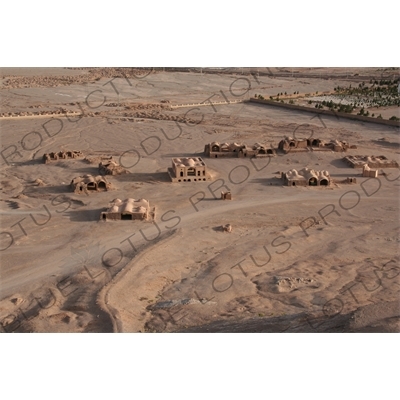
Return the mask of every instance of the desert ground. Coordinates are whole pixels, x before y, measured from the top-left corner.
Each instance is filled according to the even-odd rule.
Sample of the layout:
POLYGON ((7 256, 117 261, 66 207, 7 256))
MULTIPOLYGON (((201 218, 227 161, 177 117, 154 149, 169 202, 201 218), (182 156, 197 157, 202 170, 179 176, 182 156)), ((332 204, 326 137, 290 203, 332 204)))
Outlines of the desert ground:
MULTIPOLYGON (((399 163, 399 128, 245 102, 259 92, 266 98, 281 91, 306 93, 332 91, 335 86, 398 73, 375 68, 249 69, 171 71, 163 70, 0 68, 0 123, 1 145, 0 330, 4 332, 400 332, 399 201, 400 172, 398 168, 378 169, 378 178, 362 177, 361 170, 351 168, 341 159, 346 155, 382 155, 399 163), (264 143, 276 147, 285 136, 345 141, 357 147, 344 153, 329 151, 291 152, 261 159, 207 158, 203 153, 205 144, 215 141, 224 142, 264 143), (97 164, 85 161, 84 157, 112 156, 126 169, 128 173, 107 177, 113 187, 112 191, 74 194, 69 185, 73 178, 87 174, 98 175, 97 164), (153 221, 100 221, 100 212, 115 198, 147 199, 157 212, 153 221), (167 172, 173 157, 202 157, 212 177, 212 181, 171 183, 167 172), (283 187, 281 172, 305 167, 328 171, 335 182, 329 187, 283 187), (42 162, 43 153, 82 150, 84 158, 42 162), (232 200, 220 200, 220 191, 232 191, 232 200), (344 184, 346 177, 356 177, 356 184, 344 184), (221 227, 231 223, 232 232, 225 232, 221 227)), ((381 114, 400 116, 398 106, 381 114)))

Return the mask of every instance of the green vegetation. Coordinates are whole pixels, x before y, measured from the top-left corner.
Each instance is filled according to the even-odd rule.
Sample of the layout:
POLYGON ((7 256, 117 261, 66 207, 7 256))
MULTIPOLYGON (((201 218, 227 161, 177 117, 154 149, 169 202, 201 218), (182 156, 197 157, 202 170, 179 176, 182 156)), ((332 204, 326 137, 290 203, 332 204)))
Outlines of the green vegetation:
MULTIPOLYGON (((378 80, 370 79, 369 83, 362 82, 353 86, 350 84, 344 87, 338 86, 334 88, 334 93, 331 97, 318 92, 304 94, 304 98, 320 95, 319 99, 329 99, 321 101, 316 98, 312 100, 310 99, 305 99, 308 105, 316 104, 313 106, 317 109, 327 109, 331 111, 350 114, 354 112, 361 116, 369 116, 383 119, 381 114, 376 116, 375 113, 370 114, 367 108, 374 107, 374 108, 400 106, 400 96, 398 90, 400 79, 395 79, 382 79, 378 80)), ((276 96, 268 96, 271 101, 286 102, 279 96, 286 96, 289 94, 285 91, 276 94, 276 96)), ((399 117, 394 115, 388 120, 400 121, 399 117)), ((264 100, 263 95, 257 94, 253 97, 264 100)), ((295 104, 294 99, 288 99, 288 104, 295 104)), ((299 91, 293 91, 294 95, 299 94, 299 91)))
MULTIPOLYGON (((325 101, 325 100, 321 102, 322 106, 324 106, 328 107, 329 110, 333 111, 337 110, 339 112, 351 113, 354 109, 354 108, 355 107, 350 104, 339 104, 335 103, 331 100, 329 101, 325 101)), ((319 107, 322 108, 324 107, 319 107)))
POLYGON ((352 103, 354 107, 362 106, 373 107, 377 107, 400 106, 400 97, 398 93, 398 89, 399 79, 395 79, 391 80, 371 80, 369 85, 364 82, 360 83, 357 88, 350 85, 347 87, 342 87, 338 86, 333 89, 339 97, 351 97, 353 101, 352 103))

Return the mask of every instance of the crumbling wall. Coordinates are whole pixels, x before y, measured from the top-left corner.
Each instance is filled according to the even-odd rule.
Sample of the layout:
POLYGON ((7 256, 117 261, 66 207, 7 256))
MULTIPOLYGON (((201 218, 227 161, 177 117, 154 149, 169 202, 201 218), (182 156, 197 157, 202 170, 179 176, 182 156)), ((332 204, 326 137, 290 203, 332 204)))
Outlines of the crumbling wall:
POLYGON ((242 143, 227 143, 211 142, 213 143, 206 144, 204 150, 204 154, 212 158, 249 158, 256 157, 254 158, 269 157, 276 155, 276 150, 269 145, 265 145, 257 143, 252 146, 247 145, 242 143))
POLYGON ((378 176, 378 170, 376 169, 371 169, 366 163, 363 168, 363 171, 362 176, 364 177, 368 177, 377 178, 378 176))
POLYGON ((399 164, 393 160, 389 160, 384 156, 363 156, 358 155, 354 156, 347 156, 342 159, 350 166, 354 168, 363 168, 366 163, 370 168, 398 168, 399 164))

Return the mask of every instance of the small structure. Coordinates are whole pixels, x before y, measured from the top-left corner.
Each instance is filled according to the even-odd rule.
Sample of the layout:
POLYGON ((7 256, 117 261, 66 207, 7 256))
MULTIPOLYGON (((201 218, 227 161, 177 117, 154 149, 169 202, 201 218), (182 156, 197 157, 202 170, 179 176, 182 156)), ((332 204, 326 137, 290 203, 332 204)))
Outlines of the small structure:
POLYGON ((221 228, 224 230, 222 231, 230 233, 232 232, 232 226, 231 224, 227 224, 221 228))
POLYGON ((110 220, 147 220, 154 219, 155 215, 155 208, 150 209, 150 205, 148 201, 144 199, 135 199, 129 198, 123 201, 119 199, 116 199, 112 201, 109 208, 105 211, 101 212, 100 219, 105 221, 110 220))
POLYGON ((350 166, 354 168, 363 168, 366 163, 370 168, 398 168, 399 164, 394 160, 390 160, 384 156, 365 156, 358 155, 354 156, 347 156, 342 159, 350 166))
POLYGON ((316 171, 308 168, 304 168, 300 170, 293 169, 281 175, 284 185, 291 186, 327 186, 331 185, 332 181, 330 175, 328 171, 316 171))
POLYGON ((207 171, 206 165, 201 157, 192 157, 186 158, 180 157, 182 158, 172 158, 172 168, 168 168, 168 172, 172 182, 194 182, 207 181, 211 180, 211 176, 207 171))
POLYGON ((242 143, 227 143, 211 142, 213 143, 206 144, 204 150, 205 155, 211 158, 221 158, 228 157, 232 158, 253 157, 257 158, 274 156, 277 152, 272 147, 257 143, 252 146, 247 145, 242 143))
POLYGON ((267 146, 259 143, 255 143, 250 150, 247 145, 243 154, 244 157, 253 157, 258 158, 275 156, 276 154, 276 150, 270 146, 267 146))
POLYGON ((358 183, 357 182, 355 177, 347 177, 345 181, 345 183, 352 184, 358 183))
POLYGON ((232 196, 230 191, 226 192, 221 192, 221 199, 224 200, 232 200, 232 196))
POLYGON ((378 170, 376 169, 372 169, 366 164, 364 164, 363 169, 362 177, 368 177, 377 178, 378 176, 378 170))
POLYGON ((122 167, 111 157, 104 160, 99 163, 99 173, 102 175, 117 175, 129 172, 126 169, 122 167))
POLYGON ((50 163, 48 162, 55 161, 61 159, 73 159, 78 158, 83 156, 83 153, 80 151, 59 151, 61 152, 57 152, 45 153, 43 156, 43 160, 45 164, 50 163))
POLYGON ((111 184, 102 176, 98 176, 94 177, 91 175, 86 175, 79 177, 77 177, 72 180, 70 185, 73 191, 78 194, 83 193, 87 194, 91 191, 107 191, 111 189, 111 184))

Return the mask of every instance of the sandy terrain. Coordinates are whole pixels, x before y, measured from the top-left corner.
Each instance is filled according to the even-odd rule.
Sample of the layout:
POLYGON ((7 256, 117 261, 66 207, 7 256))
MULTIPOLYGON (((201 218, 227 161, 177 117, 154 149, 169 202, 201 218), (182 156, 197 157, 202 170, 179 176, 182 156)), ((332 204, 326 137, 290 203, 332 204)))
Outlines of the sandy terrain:
MULTIPOLYGON (((3 86, 0 92, 0 113, 55 111, 61 108, 81 113, 77 116, 6 118, 0 119, 2 157, 0 203, 1 220, 0 331, 11 332, 153 332, 177 331, 200 332, 343 332, 400 332, 399 269, 399 170, 393 169, 380 170, 378 179, 364 178, 341 160, 344 154, 327 151, 282 154, 266 159, 210 159, 203 156, 204 144, 212 141, 278 144, 285 135, 345 140, 358 146, 347 154, 380 155, 399 161, 399 132, 396 128, 345 120, 247 103, 172 109, 173 105, 248 99, 258 93, 274 95, 279 91, 321 92, 331 90, 347 76, 343 70, 322 71, 320 80, 305 70, 302 77, 235 74, 156 71, 146 76, 113 79, 106 74, 67 69, 52 71, 47 76, 71 76, 68 84, 54 86, 36 78, 46 76, 46 72, 3 69, 1 73, 3 85, 9 75, 24 85, 3 86), (97 166, 82 159, 61 160, 46 164, 41 161, 44 153, 61 150, 81 150, 87 156, 113 155, 130 173, 109 177, 113 191, 78 195, 67 186, 75 176, 97 173, 97 166), (146 198, 156 209, 155 222, 131 221, 109 222, 99 221, 100 212, 113 198, 146 198), (175 184, 169 182, 167 171, 173 157, 194 155, 203 157, 215 181, 175 184), (328 171, 336 181, 357 177, 357 184, 335 184, 330 187, 283 187, 279 172, 306 167, 328 171), (233 201, 219 201, 221 189, 232 191, 233 201), (233 228, 231 233, 223 232, 221 226, 230 223, 233 228), (75 77, 87 74, 84 82, 75 77)), ((354 73, 370 75, 383 73, 369 68, 354 73)))

